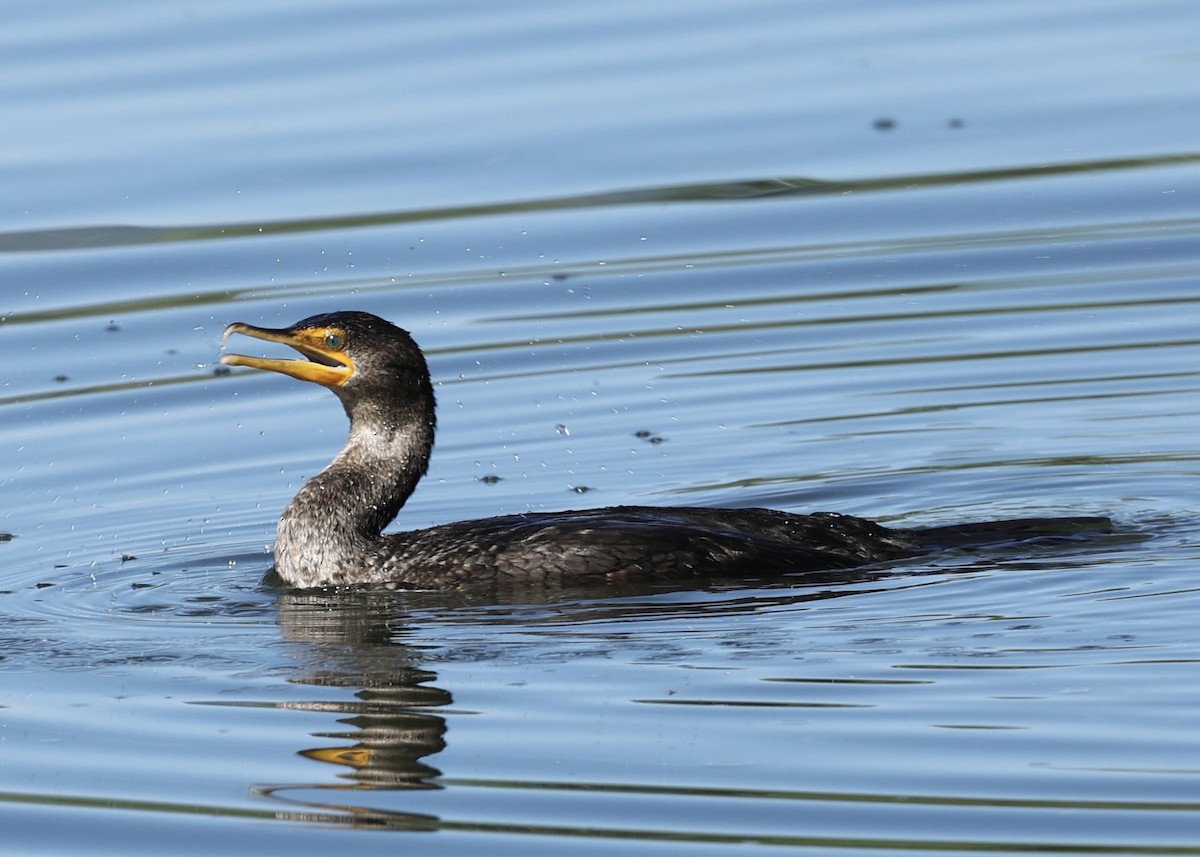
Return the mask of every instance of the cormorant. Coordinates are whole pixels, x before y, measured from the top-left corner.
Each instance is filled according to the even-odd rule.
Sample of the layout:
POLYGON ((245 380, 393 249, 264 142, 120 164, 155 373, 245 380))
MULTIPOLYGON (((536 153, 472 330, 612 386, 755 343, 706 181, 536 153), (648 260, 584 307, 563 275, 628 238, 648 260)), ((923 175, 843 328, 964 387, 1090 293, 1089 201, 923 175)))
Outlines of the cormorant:
POLYGON ((372 586, 409 589, 459 589, 510 584, 580 585, 589 583, 753 576, 841 569, 915 556, 951 547, 994 544, 1109 529, 1107 518, 1033 518, 903 530, 838 513, 794 514, 778 510, 623 506, 577 511, 516 514, 383 535, 381 530, 393 520, 427 469, 434 440, 435 398, 425 357, 408 332, 370 313, 345 311, 312 316, 281 330, 234 323, 225 330, 222 343, 234 333, 291 346, 307 359, 277 359, 224 353, 220 363, 270 370, 325 386, 340 399, 350 420, 349 440, 328 466, 303 486, 279 519, 274 555, 277 574, 291 587, 372 586))

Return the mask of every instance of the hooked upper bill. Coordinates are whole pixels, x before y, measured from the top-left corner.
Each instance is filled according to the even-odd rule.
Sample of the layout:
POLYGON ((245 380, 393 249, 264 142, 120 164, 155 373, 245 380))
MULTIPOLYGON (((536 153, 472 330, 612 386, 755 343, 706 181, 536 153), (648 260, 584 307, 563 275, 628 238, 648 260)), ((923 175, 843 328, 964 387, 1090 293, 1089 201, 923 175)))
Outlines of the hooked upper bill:
POLYGON ((343 330, 331 328, 303 328, 269 329, 236 322, 229 325, 223 333, 221 343, 223 348, 230 336, 239 333, 261 340, 286 344, 301 353, 306 359, 288 359, 260 357, 231 353, 221 355, 220 362, 225 365, 240 366, 269 370, 328 387, 336 387, 345 383, 353 376, 355 368, 353 360, 344 350, 346 336, 343 330))

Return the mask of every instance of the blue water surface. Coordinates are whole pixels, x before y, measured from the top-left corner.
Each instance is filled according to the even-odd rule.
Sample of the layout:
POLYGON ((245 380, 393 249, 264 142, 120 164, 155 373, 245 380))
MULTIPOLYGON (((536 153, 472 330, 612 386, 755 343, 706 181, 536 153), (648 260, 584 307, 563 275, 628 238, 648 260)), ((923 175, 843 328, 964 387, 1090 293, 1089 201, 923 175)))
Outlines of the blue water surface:
POLYGON ((811 853, 1200 853, 1200 780, 1196 478, 1200 469, 1200 173, 1194 3, 746 3, 13 3, 5 10, 0 228, 0 684, 0 830, 11 853, 463 853, 726 853, 736 848, 811 853), (633 503, 755 506, 854 513, 901 526, 1030 515, 1112 515, 1115 533, 1070 544, 951 553, 842 575, 668 587, 474 594, 291 592, 267 577, 278 512, 342 444, 346 417, 328 392, 270 374, 218 371, 221 332, 232 320, 277 327, 319 311, 374 311, 410 329, 429 356, 440 407, 435 459, 397 528, 522 511, 633 503))

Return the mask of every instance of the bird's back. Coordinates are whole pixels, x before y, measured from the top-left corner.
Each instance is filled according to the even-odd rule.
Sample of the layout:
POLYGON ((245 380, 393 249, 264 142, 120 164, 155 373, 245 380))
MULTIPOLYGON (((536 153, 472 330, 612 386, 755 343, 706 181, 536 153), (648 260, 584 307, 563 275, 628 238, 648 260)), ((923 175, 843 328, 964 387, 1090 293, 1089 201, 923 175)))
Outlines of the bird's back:
POLYGON ((455 523, 385 536, 379 542, 363 582, 421 589, 465 588, 514 582, 553 585, 585 584, 589 582, 630 582, 703 577, 761 575, 835 569, 900 558, 920 552, 920 546, 904 533, 857 518, 831 513, 796 515, 774 510, 630 507, 515 515, 455 523))

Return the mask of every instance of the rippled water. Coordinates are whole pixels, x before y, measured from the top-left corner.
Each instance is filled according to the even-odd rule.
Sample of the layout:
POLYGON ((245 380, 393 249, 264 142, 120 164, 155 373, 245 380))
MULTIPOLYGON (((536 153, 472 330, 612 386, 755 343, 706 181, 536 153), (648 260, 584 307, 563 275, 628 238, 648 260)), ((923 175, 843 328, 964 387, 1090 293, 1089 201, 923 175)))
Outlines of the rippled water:
POLYGON ((1200 202, 1192 4, 921 4, 568 5, 206 4, 14 6, 0 40, 5 46, 0 332, 7 359, 0 392, 0 734, 0 828, 12 853, 355 852, 710 852, 751 845, 814 852, 1200 853, 1200 780, 1196 478, 1200 469, 1200 202), (216 372, 220 330, 232 320, 275 326, 333 308, 368 309, 408 327, 429 354, 441 410, 432 471, 400 518, 402 527, 518 511, 632 502, 829 509, 910 525, 1028 514, 1112 514, 1117 533, 1068 546, 953 554, 855 573, 714 586, 462 595, 285 592, 264 579, 278 510, 342 443, 345 416, 329 394, 270 374, 216 372))

